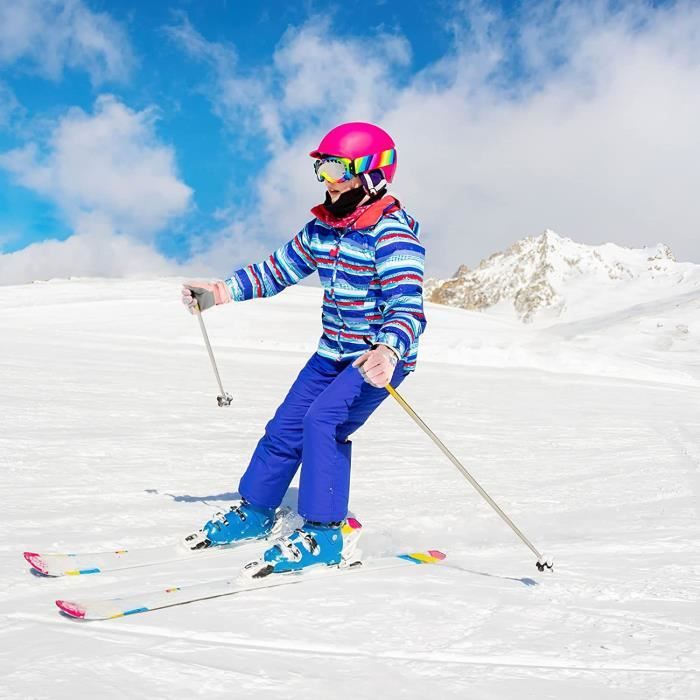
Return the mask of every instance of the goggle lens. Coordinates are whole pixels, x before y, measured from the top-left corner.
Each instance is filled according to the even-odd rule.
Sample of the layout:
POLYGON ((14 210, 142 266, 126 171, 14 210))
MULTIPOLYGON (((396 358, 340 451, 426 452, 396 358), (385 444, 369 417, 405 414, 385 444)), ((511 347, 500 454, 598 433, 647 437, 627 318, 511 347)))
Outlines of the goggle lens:
POLYGON ((350 180, 355 176, 367 171, 392 165, 396 162, 396 151, 392 148, 376 154, 351 159, 337 156, 330 156, 316 160, 314 166, 317 178, 321 182, 325 181, 335 184, 350 180))
POLYGON ((350 162, 348 159, 334 158, 317 159, 314 165, 315 171, 317 178, 320 182, 326 181, 335 184, 352 179, 354 176, 350 168, 350 162))

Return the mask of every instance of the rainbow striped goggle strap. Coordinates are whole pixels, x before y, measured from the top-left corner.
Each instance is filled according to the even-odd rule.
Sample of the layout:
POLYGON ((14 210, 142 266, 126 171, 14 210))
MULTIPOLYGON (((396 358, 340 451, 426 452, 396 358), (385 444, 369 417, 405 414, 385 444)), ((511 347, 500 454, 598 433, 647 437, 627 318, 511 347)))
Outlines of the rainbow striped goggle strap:
POLYGON ((393 148, 374 154, 360 157, 353 159, 336 156, 326 156, 315 161, 314 167, 317 178, 320 182, 327 181, 331 183, 337 183, 349 180, 362 173, 395 164, 397 151, 393 148))

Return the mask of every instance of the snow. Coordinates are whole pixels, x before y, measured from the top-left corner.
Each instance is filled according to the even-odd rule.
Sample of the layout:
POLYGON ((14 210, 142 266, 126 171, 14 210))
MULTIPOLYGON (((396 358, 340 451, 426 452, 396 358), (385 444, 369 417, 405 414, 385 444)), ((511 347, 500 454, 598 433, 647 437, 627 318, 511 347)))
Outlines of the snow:
POLYGON ((78 551, 166 544, 231 503, 241 473, 266 423, 311 351, 319 333, 320 289, 299 286, 271 299, 214 309, 205 316, 225 387, 236 399, 228 409, 216 406, 217 389, 196 322, 181 307, 177 280, 136 281, 85 279, 0 288, 0 383, 2 497, 0 501, 0 698, 131 697, 453 698, 686 699, 700 697, 700 530, 697 507, 700 500, 700 290, 683 286, 655 296, 617 298, 606 307, 595 299, 571 317, 527 326, 508 318, 428 304, 428 325, 416 374, 403 384, 400 392, 533 542, 555 560, 555 574, 538 573, 534 558, 390 397, 354 438, 353 512, 365 526, 364 549, 368 555, 432 548, 448 552, 445 564, 313 581, 104 622, 82 623, 61 617, 52 602, 57 598, 111 596, 219 578, 243 561, 238 553, 94 576, 50 580, 29 574, 21 551, 78 551))

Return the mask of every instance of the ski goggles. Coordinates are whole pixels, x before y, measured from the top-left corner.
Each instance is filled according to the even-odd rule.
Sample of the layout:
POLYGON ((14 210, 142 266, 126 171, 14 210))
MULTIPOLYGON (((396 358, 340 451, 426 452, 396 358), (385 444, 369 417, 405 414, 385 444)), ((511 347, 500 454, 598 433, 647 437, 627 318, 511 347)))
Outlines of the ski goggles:
POLYGON ((376 154, 351 159, 337 156, 328 156, 317 159, 314 164, 315 174, 320 183, 324 181, 334 184, 350 180, 358 174, 394 164, 396 159, 396 150, 392 148, 376 154))

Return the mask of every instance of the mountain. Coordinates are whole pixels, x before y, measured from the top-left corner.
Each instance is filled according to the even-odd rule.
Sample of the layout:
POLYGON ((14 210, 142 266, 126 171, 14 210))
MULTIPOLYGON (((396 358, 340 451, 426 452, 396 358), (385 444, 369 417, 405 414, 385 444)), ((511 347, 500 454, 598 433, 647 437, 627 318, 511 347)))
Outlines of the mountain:
POLYGON ((700 286, 700 265, 676 262, 670 249, 662 243, 652 248, 630 249, 610 243, 594 246, 577 243, 546 229, 541 235, 522 239, 503 252, 496 253, 484 260, 474 271, 463 265, 449 280, 427 280, 425 287, 426 300, 471 310, 488 310, 514 313, 523 322, 538 320, 570 320, 613 308, 624 308, 632 304, 682 292, 700 286))

